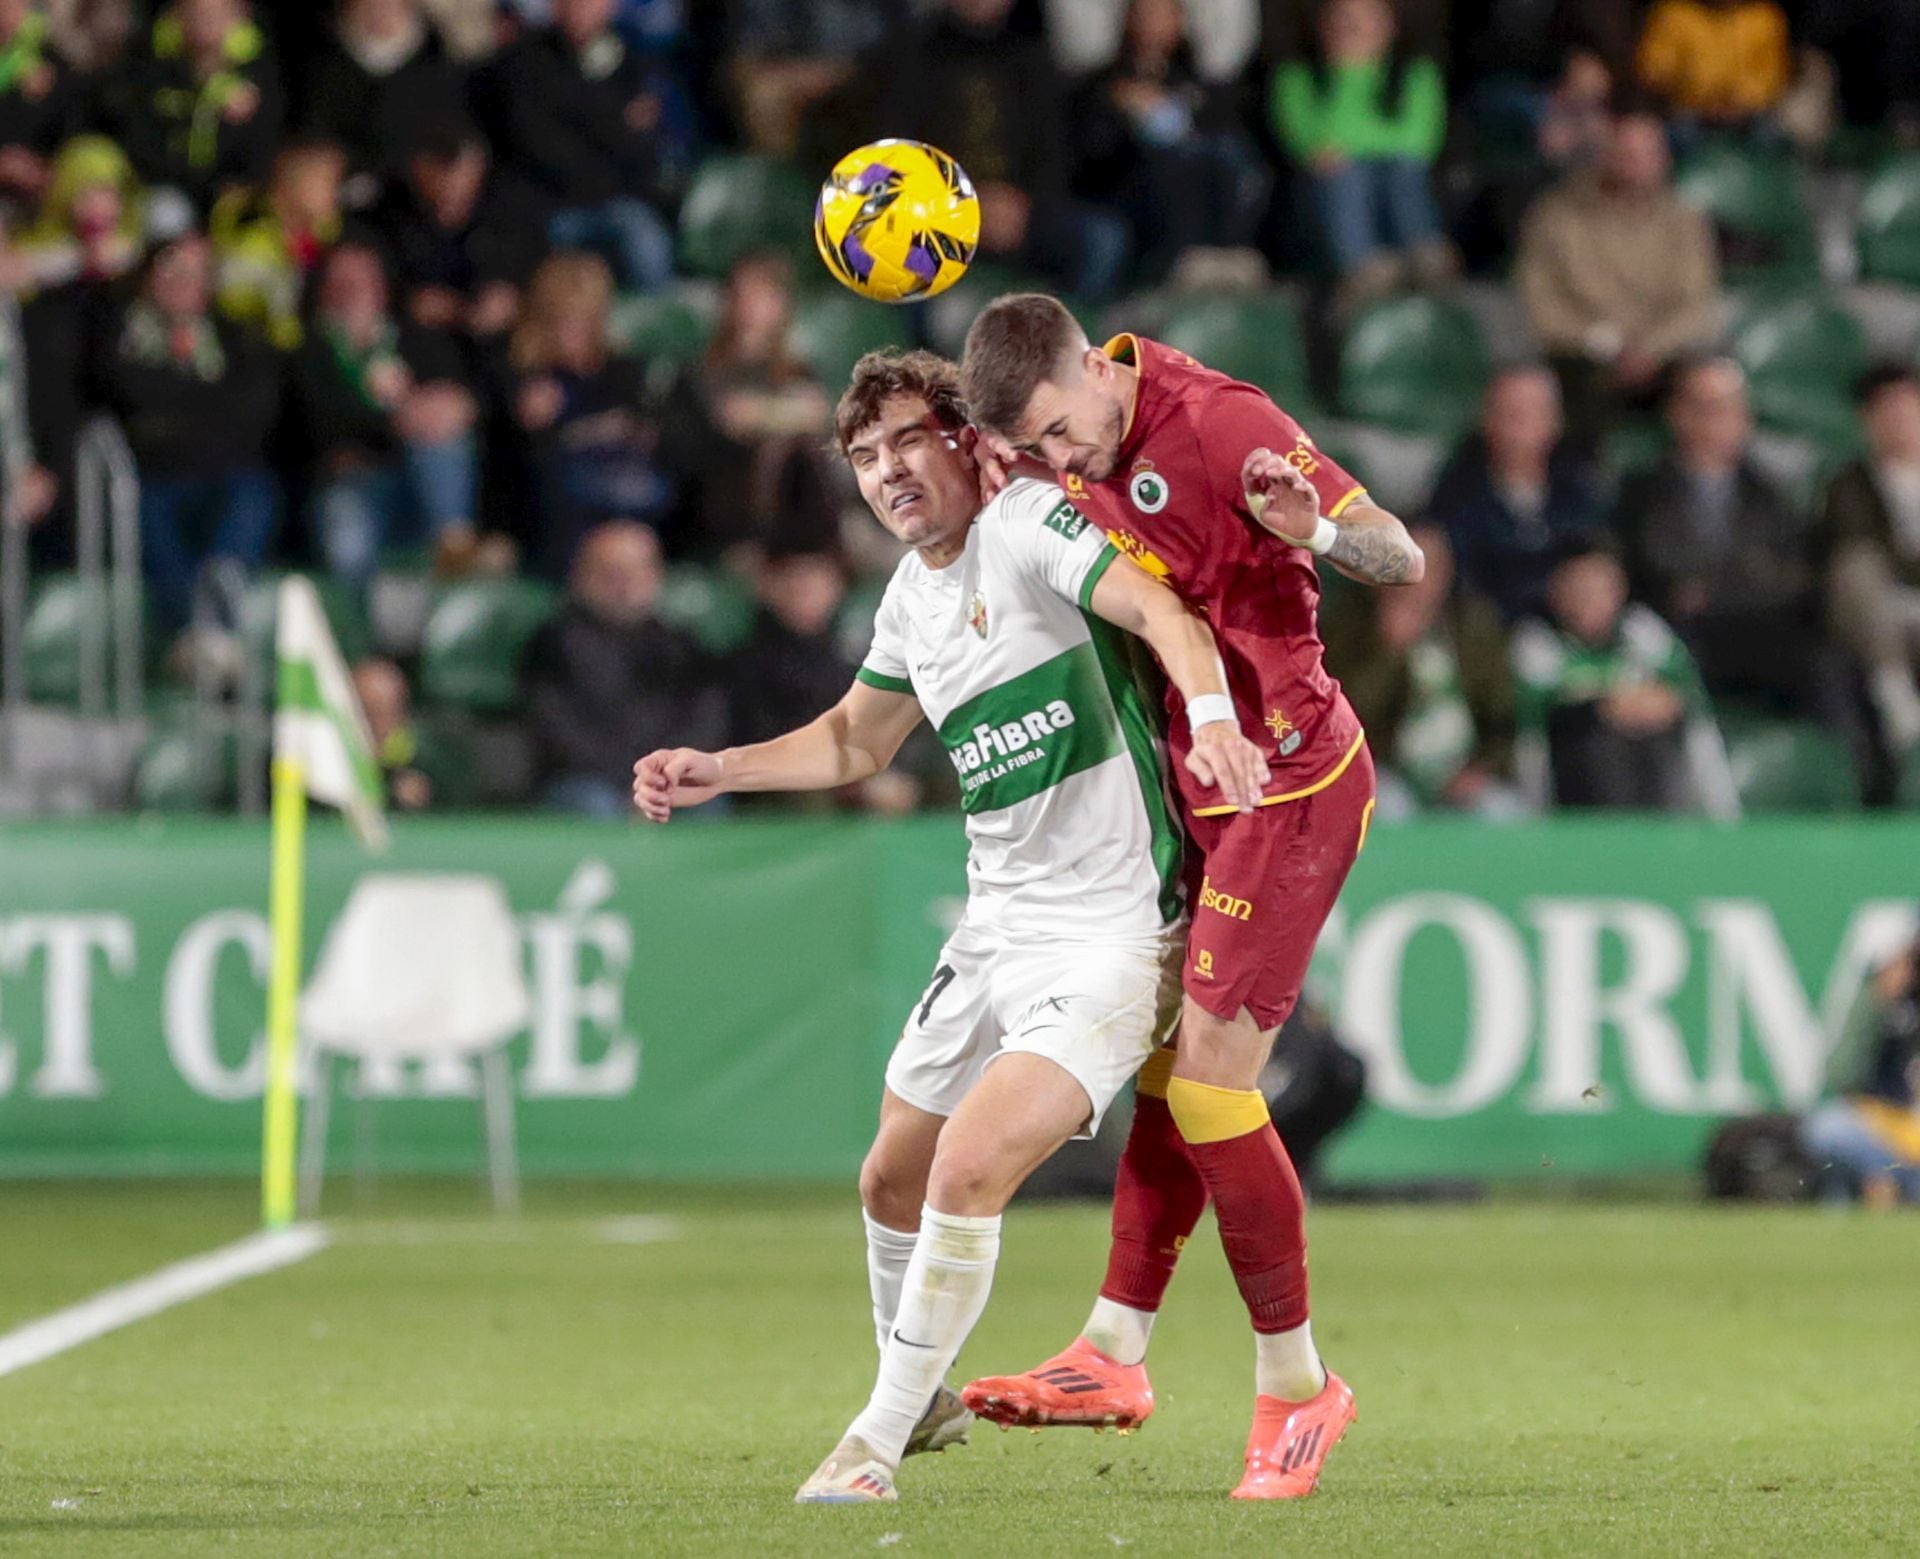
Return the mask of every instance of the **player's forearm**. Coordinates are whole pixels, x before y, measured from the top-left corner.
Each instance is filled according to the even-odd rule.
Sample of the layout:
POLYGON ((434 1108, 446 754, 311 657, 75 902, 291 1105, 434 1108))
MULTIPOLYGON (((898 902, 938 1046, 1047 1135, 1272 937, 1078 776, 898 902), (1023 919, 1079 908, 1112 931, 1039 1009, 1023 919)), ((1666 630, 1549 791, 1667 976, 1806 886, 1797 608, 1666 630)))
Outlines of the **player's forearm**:
POLYGON ((1418 583, 1424 574, 1425 556, 1402 522, 1388 512, 1373 505, 1357 504, 1341 519, 1330 521, 1337 533, 1323 555, 1353 579, 1376 585, 1400 585, 1418 583))
POLYGON ((1229 692, 1216 642, 1205 622, 1182 606, 1170 592, 1156 586, 1157 601, 1142 614, 1143 620, 1136 632, 1150 645, 1170 680, 1187 703, 1204 696, 1229 692))
POLYGON ((842 712, 837 709, 792 732, 766 742, 728 749, 718 754, 721 788, 728 792, 795 792, 837 789, 873 777, 889 761, 856 741, 842 712))

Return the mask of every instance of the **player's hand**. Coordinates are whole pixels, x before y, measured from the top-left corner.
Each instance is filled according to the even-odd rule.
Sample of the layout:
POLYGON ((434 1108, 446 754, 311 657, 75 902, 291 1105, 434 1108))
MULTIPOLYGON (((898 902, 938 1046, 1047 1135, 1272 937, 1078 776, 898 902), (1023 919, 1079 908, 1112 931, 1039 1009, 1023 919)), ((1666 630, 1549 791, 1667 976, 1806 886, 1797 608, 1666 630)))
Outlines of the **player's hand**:
POLYGON ((1244 736, 1234 722, 1222 720, 1200 725, 1193 733, 1192 747, 1185 760, 1187 768, 1203 783, 1219 789, 1224 799, 1242 813, 1252 812, 1257 807, 1270 774, 1267 758, 1262 750, 1244 736))
POLYGON ((666 823, 675 809, 702 804, 722 792, 722 765, 719 755, 686 748, 657 750, 635 763, 633 794, 635 806, 650 822, 666 823))
POLYGON ((1304 542, 1312 537, 1320 518, 1318 494, 1305 476, 1285 458, 1264 447, 1251 451, 1242 465, 1241 480, 1245 501, 1256 522, 1274 534, 1291 541, 1304 542))
POLYGON ((977 435, 972 452, 977 468, 981 500, 983 504, 992 500, 1010 481, 1018 457, 1012 447, 1000 437, 983 429, 976 429, 977 435))

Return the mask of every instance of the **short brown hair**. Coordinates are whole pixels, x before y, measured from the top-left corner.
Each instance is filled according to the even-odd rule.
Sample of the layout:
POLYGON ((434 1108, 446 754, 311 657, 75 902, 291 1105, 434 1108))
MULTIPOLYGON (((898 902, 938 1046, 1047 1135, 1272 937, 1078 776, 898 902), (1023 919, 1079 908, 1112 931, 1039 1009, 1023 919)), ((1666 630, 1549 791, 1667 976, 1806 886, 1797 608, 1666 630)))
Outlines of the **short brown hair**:
POLYGON ((1047 294, 1029 293, 1004 295, 987 306, 973 322, 966 339, 961 377, 963 393, 980 425, 997 433, 1010 433, 1017 426, 1037 385, 1050 379, 1069 354, 1086 346, 1085 332, 1069 310, 1057 299, 1047 294))
POLYGON ((967 409, 959 390, 959 370, 953 362, 929 351, 888 349, 866 353, 856 362, 848 387, 837 404, 835 415, 835 436, 843 456, 853 436, 876 420, 885 401, 908 394, 925 401, 942 427, 959 428, 968 422, 967 409))

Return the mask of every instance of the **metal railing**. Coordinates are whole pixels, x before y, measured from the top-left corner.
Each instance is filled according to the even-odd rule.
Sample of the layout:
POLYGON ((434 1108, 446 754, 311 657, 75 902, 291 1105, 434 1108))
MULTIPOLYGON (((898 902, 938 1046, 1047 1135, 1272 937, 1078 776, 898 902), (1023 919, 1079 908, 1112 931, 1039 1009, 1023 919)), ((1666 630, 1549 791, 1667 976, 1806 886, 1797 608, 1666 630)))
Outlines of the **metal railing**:
POLYGON ((26 421, 26 367, 16 299, 9 293, 0 295, 0 506, 0 604, 0 778, 11 777, 17 768, 20 718, 26 702, 24 639, 28 598, 29 547, 25 523, 16 519, 16 505, 32 456, 26 421))

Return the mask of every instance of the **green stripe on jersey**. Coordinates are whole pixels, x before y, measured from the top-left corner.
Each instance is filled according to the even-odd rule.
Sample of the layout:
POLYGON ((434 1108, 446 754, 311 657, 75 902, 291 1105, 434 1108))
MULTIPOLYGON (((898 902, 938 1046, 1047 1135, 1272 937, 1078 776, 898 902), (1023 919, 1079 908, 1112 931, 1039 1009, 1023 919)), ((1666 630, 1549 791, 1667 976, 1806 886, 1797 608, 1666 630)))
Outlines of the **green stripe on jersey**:
POLYGON ((937 730, 961 779, 963 809, 968 813, 1007 809, 1120 753, 1124 741, 1099 660, 1090 645, 1082 643, 982 693, 951 710, 937 730))
POLYGON ((909 694, 913 692, 912 684, 908 679, 896 677, 873 670, 863 665, 856 672, 855 677, 857 681, 881 690, 896 693, 909 694))
POLYGON ((1083 612, 1137 779, 1151 831, 1153 863, 1160 882, 1159 908, 1167 923, 1179 917, 1184 903, 1183 863, 1184 835, 1168 789, 1165 761, 1164 699, 1158 694, 1162 676, 1143 642, 1101 619, 1083 612))
POLYGON ((1101 579, 1120 555, 1119 550, 1109 541, 1090 567, 1080 586, 1078 594, 1078 605, 1084 613, 1090 609, 1092 593, 1101 579))

